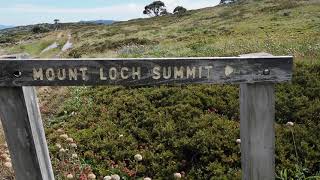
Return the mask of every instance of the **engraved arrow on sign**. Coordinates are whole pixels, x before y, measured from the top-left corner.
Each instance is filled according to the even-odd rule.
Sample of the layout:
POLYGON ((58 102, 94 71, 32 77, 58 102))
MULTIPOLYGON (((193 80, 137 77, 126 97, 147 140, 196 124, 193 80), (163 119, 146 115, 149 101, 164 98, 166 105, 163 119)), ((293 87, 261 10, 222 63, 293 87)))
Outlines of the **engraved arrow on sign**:
POLYGON ((227 65, 225 68, 225 74, 227 77, 231 75, 234 71, 234 70, 231 66, 227 65))

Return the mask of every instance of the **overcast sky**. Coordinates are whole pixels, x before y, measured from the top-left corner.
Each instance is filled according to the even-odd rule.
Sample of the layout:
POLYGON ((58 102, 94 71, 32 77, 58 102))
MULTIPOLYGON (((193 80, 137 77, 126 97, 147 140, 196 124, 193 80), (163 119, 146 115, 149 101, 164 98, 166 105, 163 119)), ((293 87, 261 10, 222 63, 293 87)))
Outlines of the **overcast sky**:
MULTIPOLYGON (((144 6, 152 2, 152 0, 0 0, 0 24, 5 25, 23 25, 47 22, 52 23, 55 18, 59 19, 63 22, 77 22, 81 20, 96 20, 100 19, 109 20, 126 20, 135 18, 146 17, 142 13, 144 6)), ((172 11, 176 6, 181 5, 189 9, 197 9, 205 7, 214 6, 218 4, 219 0, 164 0, 168 10, 172 11)))

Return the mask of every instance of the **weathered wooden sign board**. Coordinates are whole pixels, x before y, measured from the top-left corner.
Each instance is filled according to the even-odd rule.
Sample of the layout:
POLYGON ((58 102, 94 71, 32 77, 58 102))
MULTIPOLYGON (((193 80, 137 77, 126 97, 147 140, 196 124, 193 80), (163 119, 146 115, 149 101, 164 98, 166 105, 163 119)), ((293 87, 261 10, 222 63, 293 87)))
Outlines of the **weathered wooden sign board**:
POLYGON ((67 86, 90 85, 112 85, 139 86, 167 84, 190 84, 195 83, 200 84, 243 83, 270 82, 282 82, 289 81, 291 77, 292 57, 268 57, 256 59, 257 58, 239 58, 197 58, 153 59, 110 59, 100 60, 98 59, 86 60, 6 60, 0 61, 0 86, 67 86))
POLYGON ((290 82, 292 76, 293 58, 288 56, 280 57, 255 57, 207 58, 179 58, 145 59, 86 59, 78 60, 70 59, 48 60, 22 60, 4 59, 0 60, 0 115, 4 128, 13 162, 17 180, 50 180, 54 179, 49 156, 34 88, 25 86, 58 86, 109 85, 138 86, 195 84, 240 84, 240 121, 243 179, 254 180, 275 179, 274 148, 275 137, 274 130, 274 83, 290 82))

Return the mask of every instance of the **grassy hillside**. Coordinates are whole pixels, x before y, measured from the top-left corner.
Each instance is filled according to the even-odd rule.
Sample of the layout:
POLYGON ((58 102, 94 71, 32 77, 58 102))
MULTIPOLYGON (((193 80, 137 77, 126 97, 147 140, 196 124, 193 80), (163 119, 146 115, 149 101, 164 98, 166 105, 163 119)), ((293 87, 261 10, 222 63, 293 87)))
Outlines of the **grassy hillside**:
MULTIPOLYGON (((178 56, 226 56, 237 55, 244 53, 263 51, 277 55, 290 54, 295 55, 296 60, 313 60, 319 56, 319 33, 320 29, 319 14, 319 1, 311 1, 286 0, 282 1, 269 0, 267 1, 252 1, 236 4, 191 11, 182 16, 172 15, 156 18, 135 20, 124 22, 116 23, 110 26, 90 26, 76 25, 70 26, 76 47, 73 51, 63 55, 67 57, 141 57, 147 56, 149 57, 178 56)), ((68 29, 67 25, 64 29, 68 29)), ((14 49, 15 52, 19 50, 14 49)))
MULTIPOLYGON (((238 94, 239 90, 237 86, 222 86, 194 85, 179 87, 159 87, 137 88, 111 87, 87 87, 56 89, 40 88, 41 109, 45 116, 48 141, 57 179, 65 179, 70 172, 78 178, 86 176, 91 172, 100 177, 113 174, 118 174, 127 179, 136 179, 149 176, 154 179, 173 179, 173 173, 181 173, 184 179, 241 179, 240 148, 236 141, 239 137, 239 109, 238 94), (137 154, 141 154, 144 160, 137 162, 133 157, 137 154), (73 138, 77 148, 69 141, 65 139, 66 135, 73 138), (78 154, 75 159, 71 154, 78 154)), ((56 53, 39 54, 46 46, 56 40, 57 35, 71 33, 74 48, 62 54, 62 57, 145 57, 214 56, 237 56, 241 54, 256 52, 267 52, 276 55, 294 55, 296 63, 293 83, 276 86, 276 171, 279 179, 304 179, 310 176, 320 175, 320 36, 320 2, 316 0, 261 0, 259 1, 250 1, 190 11, 183 15, 171 15, 147 19, 139 19, 103 26, 74 24, 59 30, 35 35, 29 32, 22 34, 15 32, 9 32, 12 41, 2 45, 4 53, 13 53, 26 52, 35 57, 50 57, 56 53), (294 122, 294 126, 286 126, 289 121, 294 122)))
POLYGON ((296 59, 312 60, 319 56, 319 2, 291 1, 270 1, 265 3, 257 2, 244 3, 192 11, 183 16, 168 16, 144 20, 135 20, 106 27, 82 29, 73 32, 74 36, 78 43, 76 48, 69 56, 75 54, 84 57, 101 57, 105 56, 120 57, 141 57, 145 56, 149 57, 178 56, 236 56, 242 53, 246 53, 264 51, 277 55, 290 54, 295 55, 296 59))

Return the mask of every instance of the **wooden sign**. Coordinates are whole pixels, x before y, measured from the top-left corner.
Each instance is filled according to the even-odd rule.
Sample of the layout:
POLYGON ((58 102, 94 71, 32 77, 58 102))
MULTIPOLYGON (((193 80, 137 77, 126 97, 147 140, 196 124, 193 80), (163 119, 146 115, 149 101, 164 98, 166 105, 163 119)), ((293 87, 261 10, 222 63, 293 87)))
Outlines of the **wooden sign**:
POLYGON ((241 57, 219 58, 173 58, 151 59, 89 59, 77 60, 73 59, 63 60, 22 60, 0 59, 0 116, 5 132, 10 151, 17 180, 54 180, 50 159, 39 109, 36 96, 35 88, 22 86, 68 86, 101 85, 148 86, 153 85, 172 84, 240 84, 240 125, 241 147, 242 180, 275 180, 275 133, 274 129, 275 107, 274 83, 278 83, 290 81, 292 77, 293 58, 287 56, 277 57, 253 54, 241 57))
POLYGON ((58 60, 0 60, 0 86, 66 86, 89 85, 113 85, 136 86, 143 86, 167 84, 219 84, 223 83, 228 84, 252 83, 261 82, 285 82, 291 80, 292 65, 293 61, 292 57, 281 57, 245 58, 237 57, 235 58, 177 58, 155 59, 116 59, 58 60))

